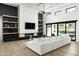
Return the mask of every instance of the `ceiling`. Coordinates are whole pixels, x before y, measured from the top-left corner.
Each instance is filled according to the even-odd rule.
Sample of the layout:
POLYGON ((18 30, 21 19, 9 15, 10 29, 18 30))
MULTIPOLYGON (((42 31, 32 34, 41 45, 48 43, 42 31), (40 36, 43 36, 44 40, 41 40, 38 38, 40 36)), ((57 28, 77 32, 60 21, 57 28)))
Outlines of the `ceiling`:
POLYGON ((69 4, 70 3, 5 3, 5 4, 17 7, 21 5, 21 4, 25 4, 27 6, 31 8, 35 8, 39 10, 43 10, 48 11, 61 6, 69 4), (45 8, 44 6, 45 4, 45 8))

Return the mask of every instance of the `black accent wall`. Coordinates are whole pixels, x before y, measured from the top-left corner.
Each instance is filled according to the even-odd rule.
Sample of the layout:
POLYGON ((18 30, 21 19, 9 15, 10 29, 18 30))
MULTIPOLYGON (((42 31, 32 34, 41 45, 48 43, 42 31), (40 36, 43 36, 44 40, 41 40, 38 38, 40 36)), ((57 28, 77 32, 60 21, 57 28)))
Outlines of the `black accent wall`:
MULTIPOLYGON (((18 7, 10 6, 10 5, 7 5, 2 3, 0 3, 0 16, 2 16, 2 15, 18 16, 18 7)), ((13 32, 18 32, 18 29, 15 29, 15 28, 14 29, 12 28, 12 29, 8 28, 7 29, 6 28, 5 29, 3 28, 3 41, 12 41, 12 40, 17 40, 19 38, 18 33, 12 34, 13 32), (11 33, 11 34, 4 34, 4 33, 11 33)), ((4 18, 6 21, 10 21, 10 22, 14 21, 14 22, 18 22, 18 18, 11 18, 10 17, 8 18, 8 17, 5 17, 5 16, 3 17, 3 19, 2 19, 4 21, 4 18), (10 20, 8 20, 9 18, 10 20), (14 20, 17 20, 17 21, 14 20)), ((12 26, 12 24, 14 24, 15 25, 15 23, 11 23, 11 25, 10 25, 10 23, 5 23, 8 24, 8 26, 12 26)), ((3 25, 5 24, 4 22, 3 25)), ((17 24, 18 25, 18 23, 17 24)), ((4 26, 3 26, 4 27, 4 26)), ((14 27, 14 26, 13 26, 14 27)))
POLYGON ((0 16, 5 15, 18 16, 18 8, 16 7, 11 6, 0 3, 0 16))

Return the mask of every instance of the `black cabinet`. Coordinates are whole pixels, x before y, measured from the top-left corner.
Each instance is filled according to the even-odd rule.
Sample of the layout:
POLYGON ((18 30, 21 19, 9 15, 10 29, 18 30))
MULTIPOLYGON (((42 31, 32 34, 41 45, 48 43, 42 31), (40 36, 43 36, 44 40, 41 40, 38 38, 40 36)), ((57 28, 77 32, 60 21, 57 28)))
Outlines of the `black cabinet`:
POLYGON ((6 41, 11 41, 18 40, 18 34, 4 34, 3 37, 3 41, 8 42, 6 41))

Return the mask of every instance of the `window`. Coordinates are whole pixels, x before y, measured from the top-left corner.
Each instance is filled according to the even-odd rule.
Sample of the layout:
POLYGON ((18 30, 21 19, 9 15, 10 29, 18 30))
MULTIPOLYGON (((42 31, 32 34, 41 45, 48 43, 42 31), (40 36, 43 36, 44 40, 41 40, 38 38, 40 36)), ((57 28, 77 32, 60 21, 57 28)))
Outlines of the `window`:
POLYGON ((55 17, 56 15, 60 15, 61 14, 61 10, 59 11, 54 12, 55 17))
POLYGON ((76 10, 76 6, 72 7, 66 9, 66 13, 71 12, 76 10))

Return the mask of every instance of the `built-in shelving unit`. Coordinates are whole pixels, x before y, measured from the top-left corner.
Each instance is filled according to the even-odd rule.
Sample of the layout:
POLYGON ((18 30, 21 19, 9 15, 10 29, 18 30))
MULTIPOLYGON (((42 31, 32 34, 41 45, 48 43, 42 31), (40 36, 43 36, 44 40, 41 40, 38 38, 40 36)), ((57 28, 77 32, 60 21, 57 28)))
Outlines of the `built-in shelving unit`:
POLYGON ((43 34, 43 14, 42 13, 38 13, 38 36, 42 36, 43 34))
POLYGON ((13 40, 18 39, 18 17, 14 16, 7 15, 3 15, 2 17, 3 27, 3 41, 9 41, 13 40))

